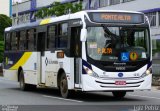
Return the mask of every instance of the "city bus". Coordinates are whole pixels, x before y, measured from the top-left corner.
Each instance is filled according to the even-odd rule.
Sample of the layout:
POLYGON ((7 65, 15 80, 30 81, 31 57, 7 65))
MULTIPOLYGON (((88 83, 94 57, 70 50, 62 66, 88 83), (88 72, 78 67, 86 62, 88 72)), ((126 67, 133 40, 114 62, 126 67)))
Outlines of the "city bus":
POLYGON ((141 12, 124 11, 102 10, 90 10, 88 11, 81 11, 76 13, 55 17, 46 18, 35 22, 10 27, 5 29, 5 37, 4 66, 3 71, 4 77, 10 80, 17 81, 19 82, 21 90, 30 90, 37 87, 54 88, 58 88, 62 97, 66 98, 72 95, 74 91, 91 92, 103 91, 106 92, 112 92, 113 96, 117 98, 123 98, 127 92, 131 92, 139 90, 151 90, 152 72, 152 56, 150 30, 149 19, 141 12))

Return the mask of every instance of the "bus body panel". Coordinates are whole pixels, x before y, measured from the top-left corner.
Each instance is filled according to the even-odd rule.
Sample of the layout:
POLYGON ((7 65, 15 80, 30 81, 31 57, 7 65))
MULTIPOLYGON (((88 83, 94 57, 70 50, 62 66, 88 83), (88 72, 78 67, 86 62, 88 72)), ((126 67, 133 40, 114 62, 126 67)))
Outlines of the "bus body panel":
POLYGON ((8 80, 14 81, 18 81, 18 74, 17 76, 18 71, 17 70, 13 70, 3 69, 3 77, 8 80))
POLYGON ((4 77, 10 80, 18 81, 18 71, 20 68, 21 67, 23 71, 25 79, 25 83, 32 84, 36 84, 34 85, 38 84, 38 79, 37 79, 39 75, 38 76, 37 66, 38 62, 37 61, 37 53, 35 52, 22 52, 18 53, 16 52, 17 55, 19 55, 19 57, 16 57, 15 52, 14 53, 10 52, 12 53, 6 53, 5 55, 6 63, 9 63, 4 66, 5 68, 3 74, 4 72, 4 77))
POLYGON ((112 79, 113 78, 114 79, 115 78, 119 79, 132 78, 134 79, 139 78, 145 73, 147 69, 147 65, 143 66, 143 67, 138 69, 137 71, 127 72, 117 72, 119 71, 115 72, 107 72, 100 69, 93 65, 91 65, 93 72, 97 73, 100 78, 112 79), (119 73, 123 73, 123 77, 119 77, 118 75, 119 73))
POLYGON ((146 68, 147 70, 147 65, 145 65, 145 66, 136 71, 132 72, 107 72, 103 71, 98 68, 92 66, 93 70, 93 72, 97 73, 99 76, 98 78, 96 77, 91 76, 87 74, 82 74, 82 81, 83 81, 82 85, 83 87, 83 91, 105 91, 122 90, 130 91, 139 90, 150 90, 151 88, 152 79, 152 74, 148 75, 147 75, 143 77, 142 76, 145 72, 146 68), (124 81, 127 83, 124 85, 118 85, 117 86, 116 81, 124 81), (124 75, 124 77, 118 77, 118 73, 123 73, 124 75))
POLYGON ((37 67, 38 63, 38 53, 36 52, 27 52, 32 54, 31 55, 28 59, 25 64, 21 66, 24 73, 25 83, 36 85, 38 84, 38 75, 39 77, 38 69, 38 65, 37 67))
POLYGON ((43 66, 42 65, 43 68, 42 69, 45 75, 43 76, 45 77, 44 80, 45 86, 48 86, 57 87, 57 74, 59 67, 58 62, 55 56, 56 56, 55 53, 50 53, 52 52, 48 51, 46 53, 45 51, 45 56, 42 58, 44 59, 42 64, 43 66), (45 70, 44 68, 45 66, 45 70))
POLYGON ((73 58, 69 58, 64 55, 64 58, 57 58, 57 52, 62 52, 61 49, 60 51, 50 52, 52 51, 47 51, 45 52, 45 56, 41 59, 43 59, 42 65, 42 68, 44 75, 42 73, 42 78, 44 79, 41 79, 46 81, 42 81, 45 83, 45 86, 56 87, 57 87, 57 81, 58 73, 60 69, 64 70, 65 73, 67 77, 68 81, 68 87, 69 89, 73 89, 74 87, 74 68, 70 66, 74 66, 74 60, 73 58))

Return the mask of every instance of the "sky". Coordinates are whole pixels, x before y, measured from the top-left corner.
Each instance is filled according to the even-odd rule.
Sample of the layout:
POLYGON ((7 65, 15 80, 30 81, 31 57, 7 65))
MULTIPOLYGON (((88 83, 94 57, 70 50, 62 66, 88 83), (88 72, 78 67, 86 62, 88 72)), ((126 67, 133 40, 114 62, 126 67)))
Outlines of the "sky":
POLYGON ((10 15, 10 8, 9 6, 10 2, 9 4, 10 0, 0 0, 0 14, 4 14, 8 16, 10 15))

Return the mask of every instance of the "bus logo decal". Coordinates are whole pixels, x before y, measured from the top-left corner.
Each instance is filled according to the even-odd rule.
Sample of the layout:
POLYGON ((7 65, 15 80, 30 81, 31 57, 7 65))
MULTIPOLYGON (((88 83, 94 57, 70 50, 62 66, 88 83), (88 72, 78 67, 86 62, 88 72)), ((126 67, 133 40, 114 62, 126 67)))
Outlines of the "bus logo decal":
POLYGON ((46 67, 48 65, 48 61, 47 56, 45 61, 46 67))
POLYGON ((123 77, 123 73, 118 73, 118 77, 123 77))
POLYGON ((53 60, 49 58, 49 60, 46 56, 45 62, 46 66, 52 64, 58 64, 58 61, 53 61, 53 60))

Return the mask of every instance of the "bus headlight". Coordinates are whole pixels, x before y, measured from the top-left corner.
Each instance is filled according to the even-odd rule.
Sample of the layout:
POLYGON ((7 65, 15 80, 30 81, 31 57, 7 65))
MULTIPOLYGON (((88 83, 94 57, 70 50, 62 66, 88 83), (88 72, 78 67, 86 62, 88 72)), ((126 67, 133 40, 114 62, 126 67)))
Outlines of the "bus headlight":
POLYGON ((152 74, 151 73, 151 71, 150 70, 146 70, 146 75, 152 74))
POLYGON ((145 71, 146 75, 152 74, 152 68, 150 67, 147 71, 146 69, 146 73, 145 71))
POLYGON ((87 74, 91 76, 99 78, 97 77, 99 77, 98 74, 97 74, 87 67, 85 66, 83 66, 83 67, 87 74))
POLYGON ((143 78, 144 77, 148 75, 152 74, 152 68, 147 69, 144 73, 143 73, 141 77, 143 78))

